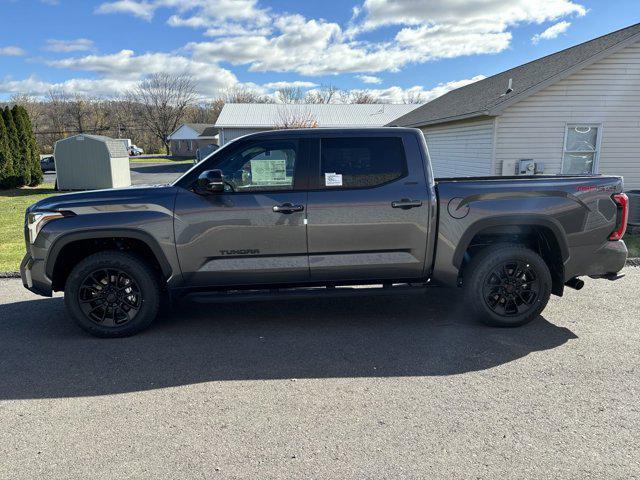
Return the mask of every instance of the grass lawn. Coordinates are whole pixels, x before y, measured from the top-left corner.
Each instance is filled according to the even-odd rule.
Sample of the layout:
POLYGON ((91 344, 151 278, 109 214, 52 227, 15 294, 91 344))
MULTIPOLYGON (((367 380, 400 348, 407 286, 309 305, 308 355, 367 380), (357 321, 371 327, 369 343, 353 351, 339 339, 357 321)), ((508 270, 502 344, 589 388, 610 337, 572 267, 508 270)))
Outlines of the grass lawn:
POLYGON ((38 187, 9 190, 0 190, 0 272, 14 272, 19 270, 19 266, 25 252, 25 243, 23 230, 25 210, 31 204, 43 198, 57 193, 51 184, 44 184, 38 187))
POLYGON ((129 157, 130 163, 169 163, 173 164, 194 163, 194 159, 187 159, 173 160, 170 158, 159 156, 161 157, 146 157, 142 158, 138 157, 129 157))
POLYGON ((632 234, 625 234, 624 240, 628 248, 629 252, 629 258, 636 258, 640 257, 640 234, 630 235, 632 234))

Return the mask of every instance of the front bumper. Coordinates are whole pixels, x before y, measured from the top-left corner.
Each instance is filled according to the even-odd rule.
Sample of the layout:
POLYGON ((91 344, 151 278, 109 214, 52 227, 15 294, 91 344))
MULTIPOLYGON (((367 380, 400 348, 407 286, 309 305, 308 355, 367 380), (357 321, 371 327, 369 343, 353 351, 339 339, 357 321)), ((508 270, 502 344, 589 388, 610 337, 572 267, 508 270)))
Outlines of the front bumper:
POLYGON ((34 260, 28 252, 23 259, 20 266, 20 271, 22 282, 25 288, 39 295, 48 297, 52 297, 52 285, 51 281, 46 275, 44 261, 42 260, 34 260))

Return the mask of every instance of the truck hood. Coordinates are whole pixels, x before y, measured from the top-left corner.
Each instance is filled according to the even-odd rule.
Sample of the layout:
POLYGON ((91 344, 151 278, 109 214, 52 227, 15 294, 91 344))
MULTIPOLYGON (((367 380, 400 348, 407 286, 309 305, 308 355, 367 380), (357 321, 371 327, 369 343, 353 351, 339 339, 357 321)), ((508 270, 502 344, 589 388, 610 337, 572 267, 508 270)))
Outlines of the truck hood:
POLYGON ((158 200, 169 195, 175 195, 176 187, 169 185, 138 185, 133 187, 87 191, 57 195, 40 200, 28 207, 27 212, 38 211, 72 211, 77 213, 88 208, 97 207, 106 207, 110 205, 138 205, 147 203, 156 204, 158 200))

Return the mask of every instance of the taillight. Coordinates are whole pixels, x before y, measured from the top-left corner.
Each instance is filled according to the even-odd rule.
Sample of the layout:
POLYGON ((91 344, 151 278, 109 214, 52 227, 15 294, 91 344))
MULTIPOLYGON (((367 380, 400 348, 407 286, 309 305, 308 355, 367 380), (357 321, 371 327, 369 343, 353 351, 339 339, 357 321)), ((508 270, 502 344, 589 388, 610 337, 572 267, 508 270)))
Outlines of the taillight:
POLYGON ((623 193, 612 195, 612 199, 613 199, 617 206, 617 212, 616 229, 610 234, 609 240, 615 241, 619 240, 624 236, 627 226, 629 207, 629 201, 627 195, 623 193))

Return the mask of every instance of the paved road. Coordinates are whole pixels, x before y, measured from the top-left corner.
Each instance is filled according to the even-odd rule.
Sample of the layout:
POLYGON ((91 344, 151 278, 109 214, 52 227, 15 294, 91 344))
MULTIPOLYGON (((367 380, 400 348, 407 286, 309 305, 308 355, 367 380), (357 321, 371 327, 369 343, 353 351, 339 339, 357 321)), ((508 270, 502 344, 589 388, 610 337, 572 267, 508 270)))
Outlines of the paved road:
POLYGON ((583 290, 552 301, 544 316, 525 327, 511 330, 485 328, 469 320, 456 292, 435 288, 427 294, 397 297, 218 304, 186 303, 139 336, 120 340, 100 340, 85 335, 66 320, 61 297, 43 300, 23 290, 15 279, 0 283, 0 478, 311 478, 326 479, 439 478, 591 478, 628 479, 640 476, 640 302, 638 296, 640 269, 630 268, 619 282, 588 280, 583 290))
MULTIPOLYGON (((132 185, 149 184, 157 184, 168 183, 174 180, 193 166, 189 163, 160 163, 156 164, 131 162, 130 166, 132 185)), ((44 183, 55 183, 55 172, 46 172, 44 179, 44 183)))

